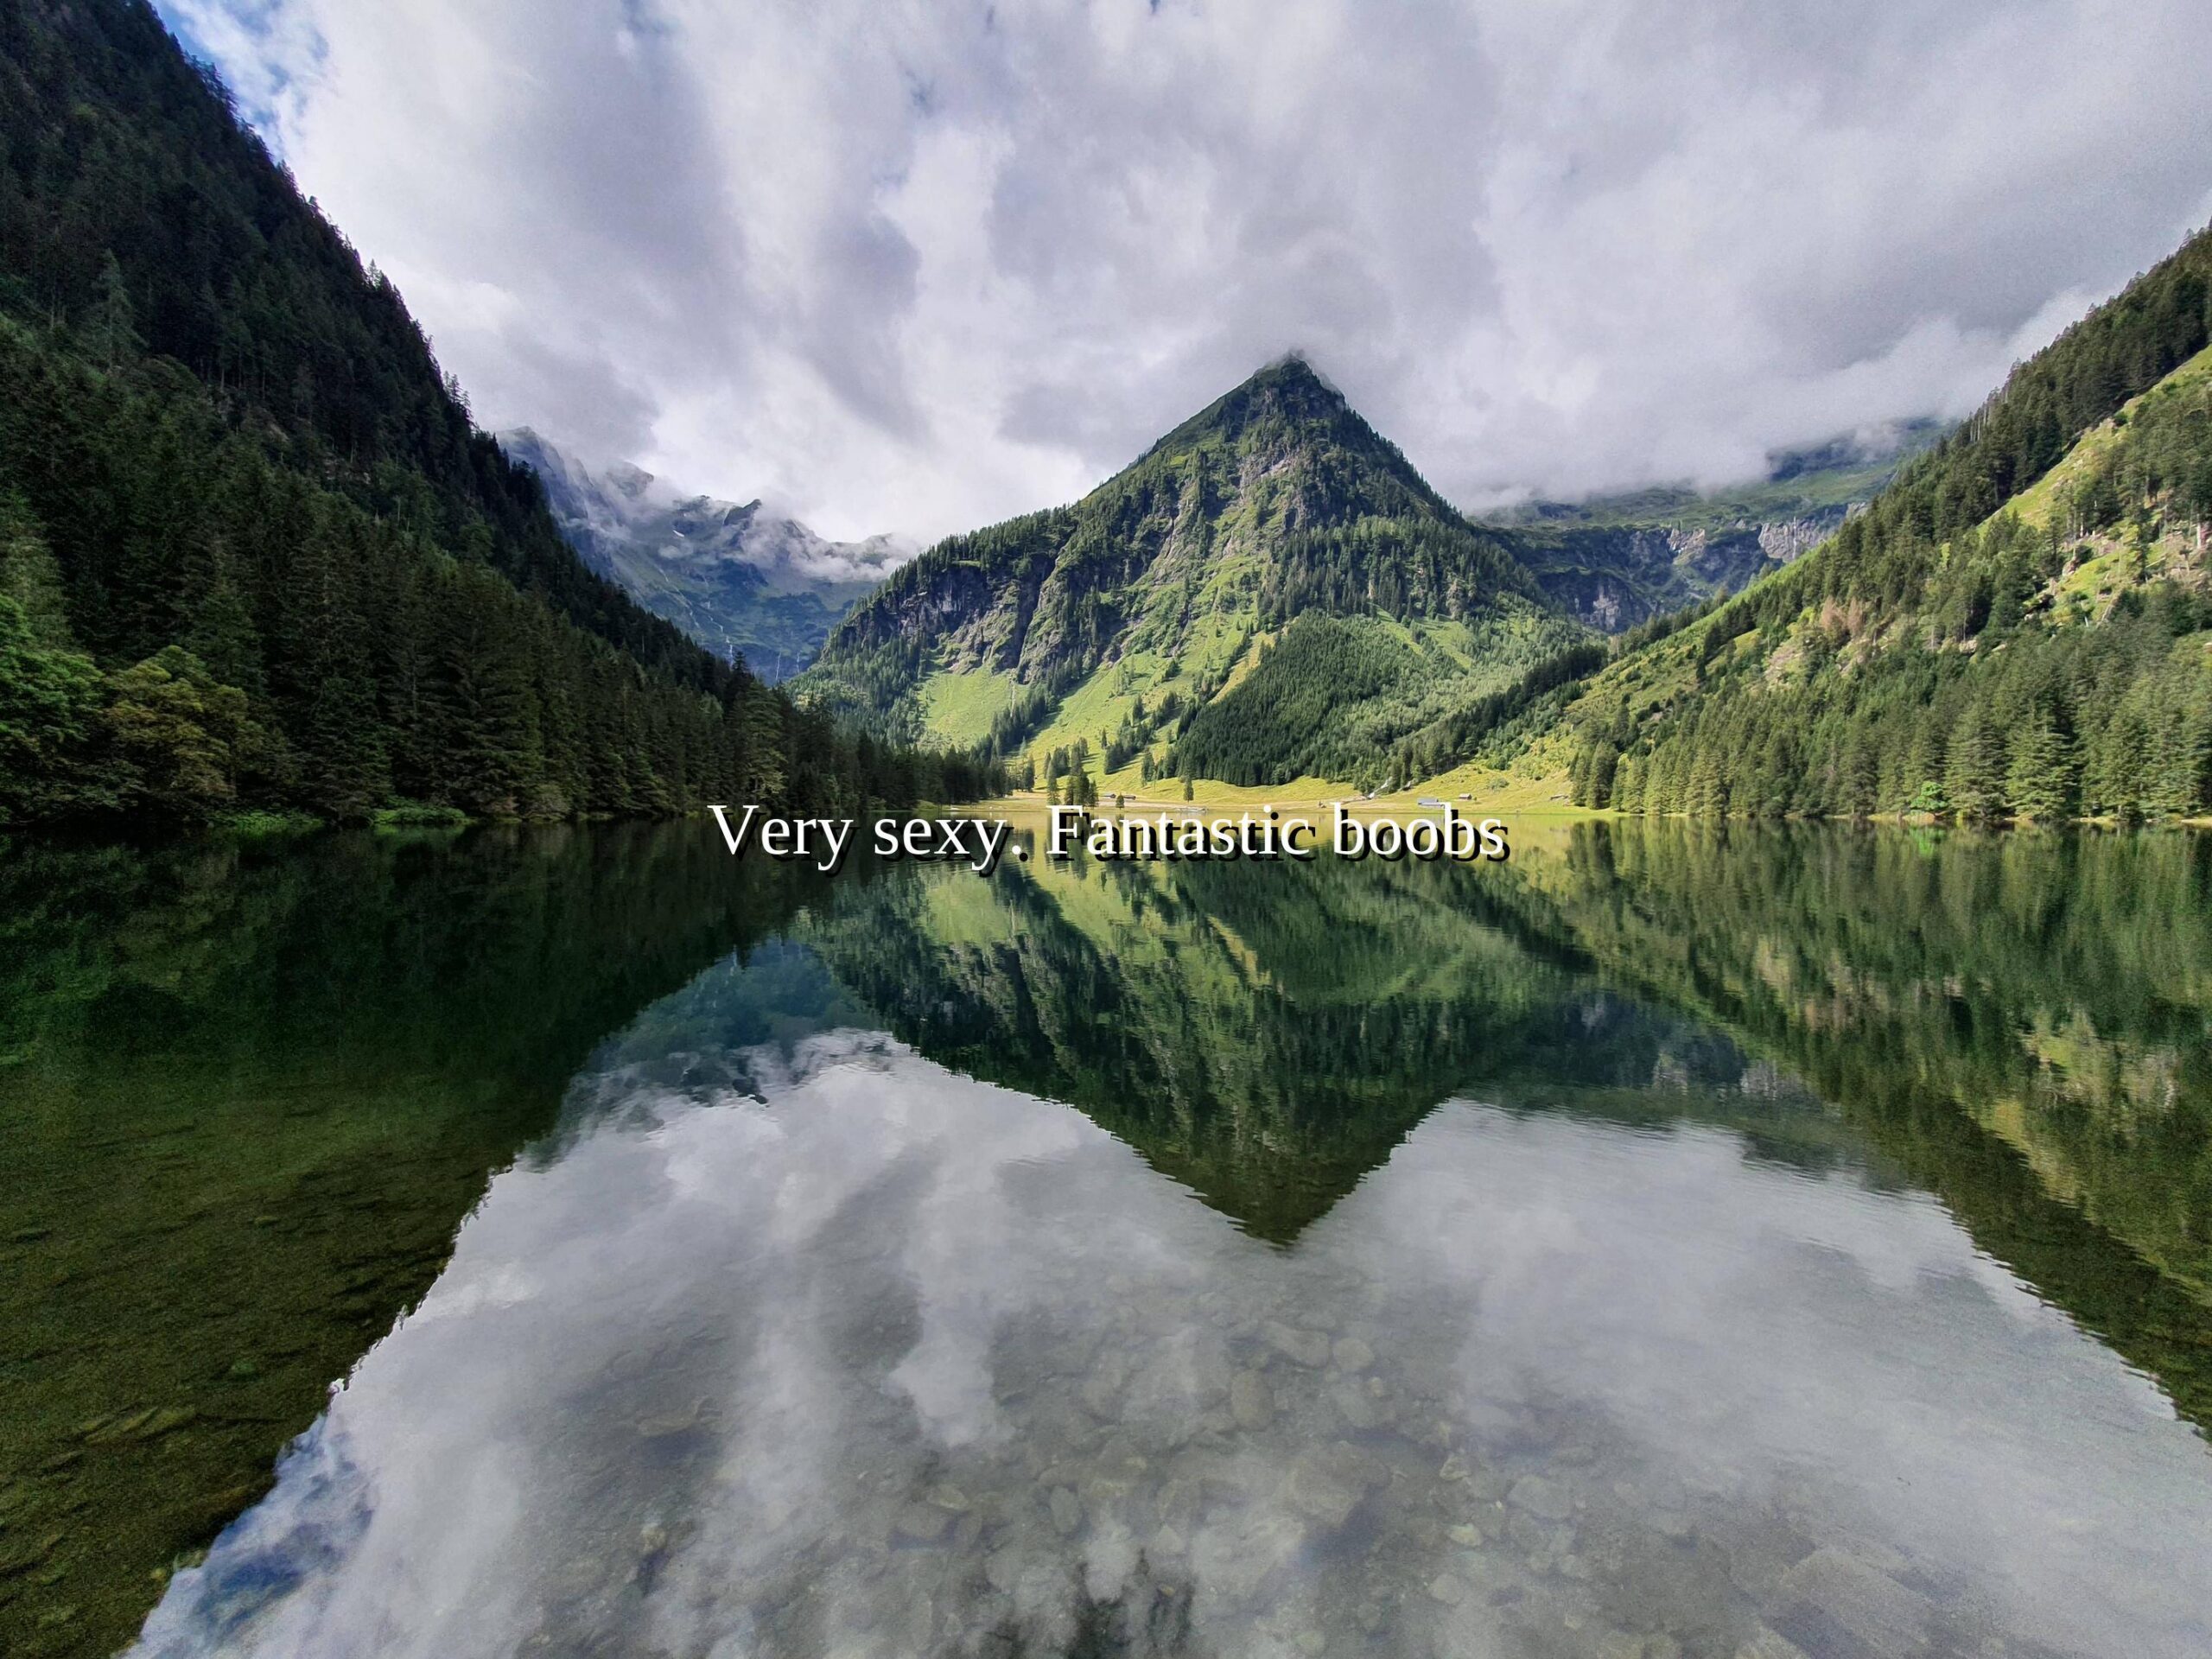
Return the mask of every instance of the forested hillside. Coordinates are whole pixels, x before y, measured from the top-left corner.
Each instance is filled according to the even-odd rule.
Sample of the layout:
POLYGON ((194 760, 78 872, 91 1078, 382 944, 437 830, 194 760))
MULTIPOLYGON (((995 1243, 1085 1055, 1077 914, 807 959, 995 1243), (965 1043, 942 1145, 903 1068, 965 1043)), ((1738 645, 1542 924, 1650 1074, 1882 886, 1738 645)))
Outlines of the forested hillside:
POLYGON ((1976 416, 1923 458, 1821 548, 1729 601, 1631 651, 1513 729, 1480 734, 1443 763, 1482 748, 1535 771, 1568 768, 1576 801, 1633 810, 1719 815, 1925 813, 1967 818, 2192 816, 2212 805, 2212 596, 2208 596, 2207 528, 2212 498, 2212 232, 2201 234, 2018 370, 1976 416))
POLYGON ((218 81, 185 59, 143 0, 28 0, 0 10, 0 823, 120 811, 187 819, 267 805, 353 818, 403 800, 499 814, 665 813, 727 798, 828 804, 973 791, 975 772, 851 738, 702 650, 588 570, 558 535, 535 479, 477 429, 390 282, 363 264, 237 118, 218 81))
POLYGON ((1307 772, 1379 784, 1397 743, 1506 684, 1529 665, 1586 636, 1546 606, 1504 540, 1467 522, 1300 359, 1275 363, 1174 430, 1080 502, 947 540, 894 576, 838 626, 799 689, 829 707, 854 712, 900 738, 977 743, 1052 785, 1137 786, 1174 774, 1273 784, 1307 772), (1300 698, 1293 718, 1278 693, 1294 681, 1300 698))

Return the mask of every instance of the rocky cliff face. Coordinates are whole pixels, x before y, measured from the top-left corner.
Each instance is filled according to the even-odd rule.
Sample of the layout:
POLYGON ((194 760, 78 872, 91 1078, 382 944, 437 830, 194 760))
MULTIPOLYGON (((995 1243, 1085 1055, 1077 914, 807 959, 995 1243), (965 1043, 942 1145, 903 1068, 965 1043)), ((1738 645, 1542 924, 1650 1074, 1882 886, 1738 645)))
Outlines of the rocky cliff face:
POLYGON ((1586 626, 1608 632, 1620 632, 1649 618, 1698 603, 1719 591, 1738 591, 1764 572, 1787 564, 1826 537, 1843 520, 1843 510, 1746 524, 1719 530, 1657 524, 1516 532, 1515 550, 1549 600, 1586 626))
POLYGON ((1518 556, 1535 575, 1546 596, 1586 625, 1614 633, 1725 591, 1737 592, 1763 574, 1789 563, 1825 539, 1883 488, 1902 462, 1935 442, 1944 429, 1933 421, 1916 421, 1773 456, 1764 480, 1707 495, 1686 486, 1654 488, 1573 504, 1538 501, 1496 515, 1489 522, 1512 541, 1518 556))
POLYGON ((509 456, 537 472, 563 533, 590 566, 713 651, 743 660, 766 680, 779 680, 806 666, 838 620, 916 550, 901 538, 882 534, 858 543, 832 543, 757 500, 741 504, 683 493, 628 461, 598 468, 548 442, 527 427, 499 435, 509 456))

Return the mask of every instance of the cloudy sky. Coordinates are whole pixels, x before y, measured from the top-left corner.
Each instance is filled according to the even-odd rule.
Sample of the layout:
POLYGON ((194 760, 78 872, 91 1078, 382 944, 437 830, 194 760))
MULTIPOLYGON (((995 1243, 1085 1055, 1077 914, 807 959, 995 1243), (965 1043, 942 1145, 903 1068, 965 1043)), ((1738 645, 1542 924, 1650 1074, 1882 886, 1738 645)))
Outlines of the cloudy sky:
POLYGON ((1965 413, 2024 354, 2212 215, 2212 8, 2197 0, 158 0, 189 48, 214 60, 303 188, 398 284, 488 427, 526 423, 594 460, 631 458, 691 488, 776 500, 833 537, 893 530, 927 537, 1073 498, 1265 360, 1300 348, 1464 506, 1687 478, 1717 485, 1757 472, 1766 451, 1923 413, 1965 413))

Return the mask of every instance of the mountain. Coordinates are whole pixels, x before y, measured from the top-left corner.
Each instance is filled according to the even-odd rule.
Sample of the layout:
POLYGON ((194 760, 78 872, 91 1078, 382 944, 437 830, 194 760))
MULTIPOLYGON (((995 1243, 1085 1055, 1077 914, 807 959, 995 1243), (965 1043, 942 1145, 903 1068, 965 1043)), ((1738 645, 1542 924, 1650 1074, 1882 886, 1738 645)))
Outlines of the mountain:
POLYGON ((506 454, 537 474, 563 534, 591 569, 614 582, 640 604, 726 659, 741 661, 769 683, 788 677, 810 662, 836 620, 915 551, 901 538, 881 534, 857 543, 830 543, 795 519, 773 514, 758 499, 741 505, 681 492, 626 461, 597 469, 523 426, 498 435, 506 454))
POLYGON ((1668 1060, 1701 1074, 1727 1051, 1704 1034, 1607 999, 1580 973, 1455 868, 1325 861, 1260 869, 1236 862, 1007 864, 988 883, 953 879, 876 883, 858 901, 823 909, 804 935, 842 984, 922 1054, 965 1074, 1072 1105, 1250 1234, 1290 1244, 1389 1156, 1438 1103, 1464 1091, 1513 1109, 1596 1102, 1668 1060))
POLYGON ((1591 804, 1704 816, 1905 812, 1962 818, 2188 817, 2212 810, 2212 232, 2202 232, 2018 368, 1973 418, 1921 456, 1821 546, 1710 612, 1651 629, 1593 677, 1551 694, 1555 719, 1530 721, 1484 753, 1536 776, 1567 772, 1573 798, 1591 804))
POLYGON ((969 745, 1089 775, 1095 742, 1099 785, 1131 790, 1173 772, 1255 785, 1310 775, 1381 783, 1397 740, 1439 723, 1587 634, 1551 609, 1502 536, 1475 526, 1452 507, 1303 360, 1293 356, 1270 365, 1159 441, 1136 461, 1078 501, 943 542, 894 575, 837 626, 797 690, 822 706, 858 715, 901 740, 969 745))
POLYGON ((1518 556, 1554 603, 1591 626, 1611 634, 1745 587, 1818 544, 1889 482, 1902 462, 1940 438, 1941 424, 1923 419, 1772 456, 1765 477, 1753 484, 1708 494, 1685 486, 1653 488, 1571 504, 1539 500, 1488 517, 1483 521, 1510 532, 1518 556))
POLYGON ((29 0, 0 8, 0 825, 92 815, 186 822, 263 809, 350 819, 420 805, 498 816, 678 813, 734 798, 824 808, 971 791, 976 772, 861 743, 691 642, 585 566, 556 529, 538 481, 477 429, 390 280, 364 264, 240 120, 214 74, 189 62, 143 0, 29 0))

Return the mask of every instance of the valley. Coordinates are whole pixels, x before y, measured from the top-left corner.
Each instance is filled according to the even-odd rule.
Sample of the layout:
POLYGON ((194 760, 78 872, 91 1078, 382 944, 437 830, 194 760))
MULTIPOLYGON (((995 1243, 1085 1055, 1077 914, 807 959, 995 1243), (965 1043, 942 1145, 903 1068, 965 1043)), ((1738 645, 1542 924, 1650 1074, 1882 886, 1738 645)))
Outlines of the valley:
POLYGON ((498 435, 506 455, 537 474, 561 533, 590 569, 620 586, 633 600, 725 660, 741 662, 769 684, 788 678, 810 662, 836 621, 916 550, 900 537, 883 533, 856 543, 832 543, 757 499, 741 504, 688 493, 626 461, 598 468, 522 426, 498 435))

